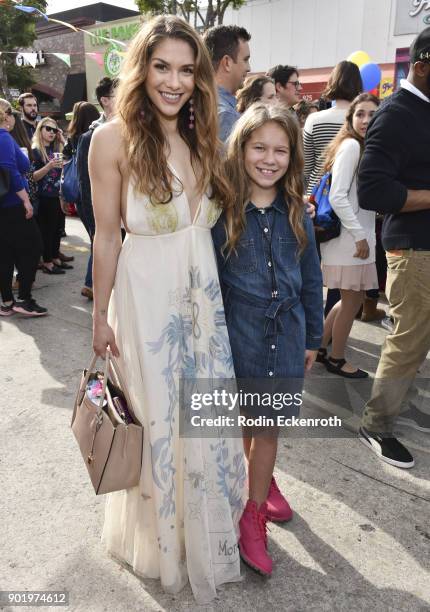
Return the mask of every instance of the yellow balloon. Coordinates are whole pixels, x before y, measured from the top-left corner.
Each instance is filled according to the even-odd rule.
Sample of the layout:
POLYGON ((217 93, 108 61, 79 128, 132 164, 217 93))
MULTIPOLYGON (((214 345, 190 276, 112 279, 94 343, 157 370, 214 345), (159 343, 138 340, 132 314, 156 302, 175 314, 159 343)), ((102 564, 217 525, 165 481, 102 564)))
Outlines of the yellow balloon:
POLYGON ((360 50, 352 53, 348 56, 347 60, 351 62, 356 64, 359 67, 371 61, 370 56, 365 52, 360 50))

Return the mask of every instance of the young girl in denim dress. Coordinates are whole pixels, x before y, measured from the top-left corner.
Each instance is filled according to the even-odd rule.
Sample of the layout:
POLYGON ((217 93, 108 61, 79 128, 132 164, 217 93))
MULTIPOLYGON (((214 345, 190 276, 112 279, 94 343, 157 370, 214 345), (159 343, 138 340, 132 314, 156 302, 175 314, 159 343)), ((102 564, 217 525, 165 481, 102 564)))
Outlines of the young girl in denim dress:
MULTIPOLYGON (((291 112, 278 105, 270 107, 257 103, 250 107, 238 121, 230 138, 226 161, 226 171, 237 192, 235 207, 226 210, 212 231, 217 257, 236 378, 252 380, 253 392, 279 388, 277 382, 288 381, 301 392, 305 371, 311 370, 322 335, 323 318, 322 277, 315 243, 313 227, 303 204, 303 155, 299 124, 291 112)), ((244 447, 249 469, 249 498, 240 523, 239 550, 244 561, 262 574, 269 575, 272 570, 272 560, 267 551, 266 520, 285 522, 293 517, 291 508, 277 486, 273 473, 277 451, 278 419, 273 426, 243 428, 244 447)), ((295 402, 288 415, 297 414, 299 402, 295 402)))

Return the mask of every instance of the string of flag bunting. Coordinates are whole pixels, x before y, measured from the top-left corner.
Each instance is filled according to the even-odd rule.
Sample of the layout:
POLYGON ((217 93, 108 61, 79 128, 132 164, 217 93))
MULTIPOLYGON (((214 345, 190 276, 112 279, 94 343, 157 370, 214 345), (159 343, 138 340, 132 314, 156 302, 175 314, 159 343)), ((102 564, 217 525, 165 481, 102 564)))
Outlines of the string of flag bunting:
MULTIPOLYGON (((31 65, 34 69, 37 65, 38 59, 38 52, 23 52, 19 51, 15 52, 7 51, 0 51, 0 57, 2 54, 19 55, 24 59, 23 64, 31 65)), ((71 67, 71 55, 80 55, 80 53, 74 53, 48 52, 43 51, 43 55, 49 55, 54 56, 66 63, 68 67, 71 67)), ((102 53, 98 52, 84 52, 85 55, 95 61, 98 65, 102 67, 104 62, 102 53)), ((123 51, 116 50, 116 53, 121 56, 125 56, 125 52, 123 51)))
MULTIPOLYGON (((122 41, 97 35, 87 30, 75 26, 67 22, 52 18, 37 8, 20 4, 18 0, 12 0, 12 8, 28 14, 32 14, 41 17, 46 21, 56 23, 68 28, 76 32, 83 32, 85 35, 102 40, 120 48, 118 51, 119 53, 121 48, 126 48, 126 44, 122 41)), ((70 62, 70 58, 66 61, 68 54, 52 53, 61 59, 66 63, 70 62)), ((97 53, 87 53, 87 55, 94 56, 93 59, 98 62, 100 61, 97 53)), ((0 0, 0 4, 5 4, 5 0, 0 0)), ((33 55, 31 54, 27 53, 21 55, 33 55)))

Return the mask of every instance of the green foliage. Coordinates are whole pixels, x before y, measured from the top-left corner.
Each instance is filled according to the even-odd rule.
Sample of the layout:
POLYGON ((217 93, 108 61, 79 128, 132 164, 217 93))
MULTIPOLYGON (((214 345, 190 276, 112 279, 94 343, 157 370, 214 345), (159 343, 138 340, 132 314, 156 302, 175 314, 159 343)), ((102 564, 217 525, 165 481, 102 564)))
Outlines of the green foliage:
POLYGON ((143 14, 150 14, 154 15, 165 14, 176 14, 175 7, 176 2, 173 0, 137 0, 136 4, 139 10, 143 14))
MULTIPOLYGON (((36 37, 35 25, 37 20, 41 19, 39 16, 28 14, 13 8, 13 3, 9 0, 4 0, 0 5, 0 51, 14 51, 31 46, 36 37)), ((0 86, 2 95, 8 98, 8 93, 9 87, 15 87, 21 90, 26 90, 34 81, 34 73, 32 67, 18 67, 15 63, 15 55, 6 53, 2 53, 0 57, 0 86)), ((46 0, 25 0, 25 6, 32 6, 37 8, 45 13, 47 4, 46 0)))
POLYGON ((176 14, 183 17, 202 31, 206 30, 214 25, 222 24, 226 9, 230 7, 237 10, 246 3, 246 0, 209 0, 203 4, 197 0, 136 0, 136 3, 141 13, 154 15, 165 14, 176 14))
POLYGON ((15 61, 15 56, 11 56, 11 61, 7 65, 7 79, 9 87, 19 89, 21 92, 27 90, 35 81, 34 76, 34 69, 30 66, 18 66, 14 63, 15 61))

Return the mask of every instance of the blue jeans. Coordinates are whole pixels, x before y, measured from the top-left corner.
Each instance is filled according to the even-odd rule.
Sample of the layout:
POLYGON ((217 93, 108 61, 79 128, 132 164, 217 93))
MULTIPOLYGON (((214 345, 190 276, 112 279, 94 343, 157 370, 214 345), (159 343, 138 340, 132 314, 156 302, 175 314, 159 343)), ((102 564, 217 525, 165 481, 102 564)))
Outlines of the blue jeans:
POLYGON ((87 269, 85 279, 85 286, 89 288, 92 288, 93 284, 92 275, 92 263, 93 259, 92 248, 92 244, 91 247, 91 252, 88 261, 87 265, 87 269))

